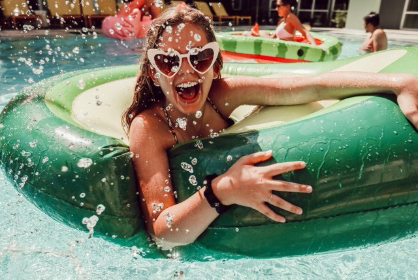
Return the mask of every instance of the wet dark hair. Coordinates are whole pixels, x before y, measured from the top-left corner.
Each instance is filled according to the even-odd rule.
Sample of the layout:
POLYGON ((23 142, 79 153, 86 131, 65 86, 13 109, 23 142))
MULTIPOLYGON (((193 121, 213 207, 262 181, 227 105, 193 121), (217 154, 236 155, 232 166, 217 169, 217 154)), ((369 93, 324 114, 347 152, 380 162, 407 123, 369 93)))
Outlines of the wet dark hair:
POLYGON ((283 5, 290 5, 291 8, 296 6, 297 4, 297 0, 282 0, 283 5))
POLYGON ((380 22, 380 19, 379 14, 378 14, 374 12, 371 12, 363 18, 366 24, 372 24, 374 26, 379 26, 380 22))
MULTIPOLYGON (((133 100, 131 105, 124 113, 122 117, 122 125, 128 134, 133 120, 136 116, 157 102, 165 100, 165 96, 160 87, 153 84, 149 71, 153 71, 150 67, 150 62, 147 55, 148 49, 158 48, 159 40, 167 26, 174 27, 180 24, 193 24, 200 28, 206 35, 208 42, 216 42, 216 37, 210 19, 203 14, 199 10, 185 6, 171 6, 157 18, 153 22, 147 34, 147 39, 144 50, 140 62, 140 71, 137 80, 133 100)), ((220 74, 223 64, 220 52, 214 64, 214 69, 220 74)))

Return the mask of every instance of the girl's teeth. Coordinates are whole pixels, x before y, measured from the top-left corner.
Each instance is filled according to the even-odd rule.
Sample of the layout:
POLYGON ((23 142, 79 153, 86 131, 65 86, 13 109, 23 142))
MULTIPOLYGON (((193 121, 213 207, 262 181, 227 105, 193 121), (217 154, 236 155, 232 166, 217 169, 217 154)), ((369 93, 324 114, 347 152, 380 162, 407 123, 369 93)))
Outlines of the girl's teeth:
POLYGON ((180 84, 176 87, 185 88, 192 87, 198 84, 196 83, 198 82, 187 82, 189 83, 180 84))

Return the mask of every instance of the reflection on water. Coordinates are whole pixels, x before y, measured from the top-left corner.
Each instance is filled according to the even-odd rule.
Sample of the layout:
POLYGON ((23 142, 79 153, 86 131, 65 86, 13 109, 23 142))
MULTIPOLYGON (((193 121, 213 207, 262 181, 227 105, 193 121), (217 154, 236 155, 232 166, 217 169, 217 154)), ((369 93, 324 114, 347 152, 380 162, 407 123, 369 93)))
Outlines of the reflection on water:
MULTIPOLYGON (((88 239, 88 233, 72 229, 53 220, 22 197, 4 177, 0 172, 0 264, 0 274, 3 279, 21 278, 49 279, 53 278, 76 279, 122 278, 133 279, 151 278, 162 279, 196 279, 204 277, 210 279, 228 278, 237 279, 301 279, 336 279, 358 279, 417 278, 416 268, 418 256, 416 249, 418 245, 418 239, 414 237, 410 239, 368 248, 324 254, 279 259, 251 260, 247 259, 216 261, 198 262, 183 262, 179 260, 155 260, 142 258, 141 253, 137 248, 122 247, 98 238, 88 239)), ((140 56, 139 51, 144 43, 140 41, 122 43, 91 34, 82 36, 69 34, 64 36, 47 36, 38 38, 0 39, 0 108, 2 109, 12 97, 26 86, 55 75, 76 70, 107 66, 133 64, 140 56)), ((341 58, 356 56, 361 40, 354 41, 346 39, 344 44, 341 58)))

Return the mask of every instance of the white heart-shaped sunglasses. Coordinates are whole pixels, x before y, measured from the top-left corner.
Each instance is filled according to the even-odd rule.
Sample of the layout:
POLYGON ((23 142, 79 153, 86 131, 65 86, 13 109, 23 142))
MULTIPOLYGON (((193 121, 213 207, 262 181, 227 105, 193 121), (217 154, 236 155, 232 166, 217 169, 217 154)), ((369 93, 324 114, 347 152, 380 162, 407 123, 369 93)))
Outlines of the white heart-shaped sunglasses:
POLYGON ((183 58, 186 57, 189 64, 197 73, 202 74, 206 73, 213 65, 216 60, 218 56, 219 50, 219 44, 216 42, 211 42, 200 48, 191 48, 187 54, 181 54, 175 50, 171 50, 168 52, 163 51, 159 49, 149 49, 147 52, 148 58, 152 66, 161 74, 169 78, 170 78, 177 74, 181 67, 183 58))

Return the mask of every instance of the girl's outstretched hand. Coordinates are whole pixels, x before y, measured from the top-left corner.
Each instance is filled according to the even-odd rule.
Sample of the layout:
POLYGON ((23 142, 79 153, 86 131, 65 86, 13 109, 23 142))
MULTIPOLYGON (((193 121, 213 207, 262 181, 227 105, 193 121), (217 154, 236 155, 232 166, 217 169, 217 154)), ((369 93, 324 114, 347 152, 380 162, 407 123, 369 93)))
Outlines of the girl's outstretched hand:
POLYGON ((404 114, 407 119, 414 125, 417 130, 418 128, 418 77, 410 75, 406 75, 404 85, 397 94, 397 101, 399 105, 401 110, 404 114))
POLYGON ((302 214, 302 209, 284 200, 278 196, 273 194, 272 191, 289 192, 312 193, 312 187, 304 185, 277 180, 273 180, 273 177, 291 171, 305 168, 306 163, 302 162, 293 162, 279 163, 261 167, 253 166, 256 164, 270 159, 272 155, 272 151, 260 152, 245 156, 240 159, 224 174, 216 178, 213 182, 213 190, 218 199, 225 205, 236 204, 252 208, 258 211, 273 220, 279 222, 285 222, 285 218, 272 211, 265 203, 269 203, 275 206, 295 214, 302 214))

